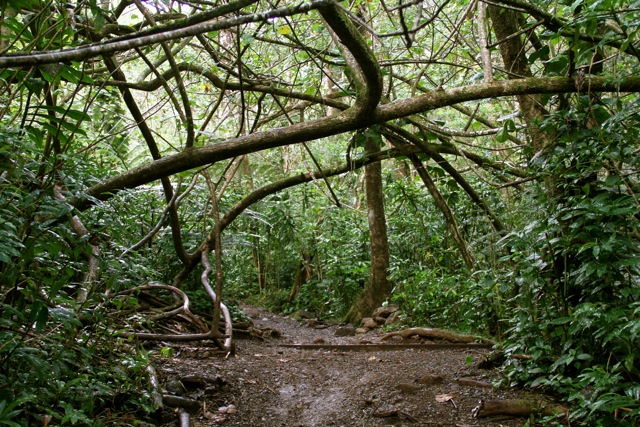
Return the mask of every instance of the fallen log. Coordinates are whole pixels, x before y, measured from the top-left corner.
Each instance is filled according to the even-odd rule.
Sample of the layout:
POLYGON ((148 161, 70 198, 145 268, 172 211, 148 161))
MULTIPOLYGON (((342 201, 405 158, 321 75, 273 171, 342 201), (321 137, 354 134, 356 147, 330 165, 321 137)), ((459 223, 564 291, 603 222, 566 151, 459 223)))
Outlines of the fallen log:
POLYGON ((480 401, 479 405, 472 411, 474 418, 482 418, 499 415, 505 415, 519 417, 530 417, 531 415, 558 416, 566 417, 569 409, 563 406, 550 403, 539 402, 535 401, 518 399, 519 400, 494 400, 480 401))
POLYGON ((437 328, 423 328, 415 327, 389 333, 383 336, 380 340, 385 341, 394 336, 399 336, 403 338, 408 338, 416 335, 425 338, 432 339, 445 340, 454 343, 473 343, 478 342, 493 345, 496 343, 486 338, 461 334, 437 328))

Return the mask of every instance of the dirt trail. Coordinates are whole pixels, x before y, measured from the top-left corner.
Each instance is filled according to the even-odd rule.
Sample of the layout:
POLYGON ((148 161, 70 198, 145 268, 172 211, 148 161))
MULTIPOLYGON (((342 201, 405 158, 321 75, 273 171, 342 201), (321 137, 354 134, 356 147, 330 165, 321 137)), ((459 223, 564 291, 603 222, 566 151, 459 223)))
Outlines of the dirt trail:
POLYGON ((479 370, 467 361, 469 356, 476 363, 487 350, 416 350, 349 352, 330 350, 304 350, 280 347, 281 345, 298 343, 351 344, 378 342, 382 333, 375 332, 349 337, 335 337, 337 326, 319 325, 315 322, 303 322, 273 314, 261 309, 245 308, 257 328, 266 329, 268 338, 238 337, 236 355, 227 357, 208 347, 175 347, 174 358, 157 360, 165 386, 177 383, 183 394, 204 403, 200 410, 192 416, 192 426, 285 426, 289 427, 336 426, 523 426, 526 420, 512 417, 472 418, 472 411, 481 400, 531 398, 531 394, 515 390, 505 391, 459 384, 460 378, 488 382, 498 377, 495 372, 479 370), (453 399, 441 403, 447 396, 453 399))

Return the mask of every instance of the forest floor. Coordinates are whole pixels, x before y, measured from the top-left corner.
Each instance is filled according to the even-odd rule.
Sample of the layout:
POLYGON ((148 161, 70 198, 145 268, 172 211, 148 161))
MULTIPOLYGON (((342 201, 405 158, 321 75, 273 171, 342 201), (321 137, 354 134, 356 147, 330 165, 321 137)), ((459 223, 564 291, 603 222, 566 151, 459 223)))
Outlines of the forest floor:
MULTIPOLYGON (((460 348, 431 350, 343 351, 334 349, 299 349, 283 346, 289 344, 360 344, 379 343, 384 332, 375 331, 348 337, 335 336, 338 325, 328 325, 313 321, 301 321, 273 314, 263 309, 244 307, 255 327, 263 332, 261 337, 242 335, 237 337, 236 355, 226 355, 211 347, 188 345, 175 345, 173 357, 155 359, 165 389, 179 392, 200 402, 199 409, 192 411, 191 426, 276 426, 299 427, 324 426, 524 426, 528 419, 509 416, 474 418, 473 411, 481 401, 510 399, 545 400, 543 396, 516 389, 500 389, 469 385, 470 380, 489 383, 500 378, 496 371, 478 369, 476 365, 491 349, 460 348)), ((161 424, 177 425, 178 415, 166 411, 161 424)))

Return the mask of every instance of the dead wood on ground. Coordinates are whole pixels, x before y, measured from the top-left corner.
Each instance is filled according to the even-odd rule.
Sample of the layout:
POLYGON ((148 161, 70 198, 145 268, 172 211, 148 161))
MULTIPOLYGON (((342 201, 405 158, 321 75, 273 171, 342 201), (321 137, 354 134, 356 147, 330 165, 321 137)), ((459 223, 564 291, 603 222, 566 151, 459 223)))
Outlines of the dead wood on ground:
POLYGON ((385 341, 395 336, 399 336, 405 339, 416 335, 424 338, 440 340, 445 340, 454 343, 471 343, 478 342, 492 345, 496 342, 485 338, 469 335, 460 334, 442 329, 434 328, 423 328, 415 327, 389 333, 383 336, 380 340, 385 341))

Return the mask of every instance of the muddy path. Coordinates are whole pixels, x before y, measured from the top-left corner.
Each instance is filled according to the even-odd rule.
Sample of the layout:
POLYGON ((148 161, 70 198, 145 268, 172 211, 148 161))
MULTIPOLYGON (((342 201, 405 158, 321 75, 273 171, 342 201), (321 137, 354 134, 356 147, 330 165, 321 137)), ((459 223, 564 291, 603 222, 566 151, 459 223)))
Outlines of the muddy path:
MULTIPOLYGON (((374 331, 354 336, 336 337, 338 326, 324 325, 314 321, 301 321, 272 314, 262 309, 244 308, 256 327, 264 332, 260 336, 238 335, 236 354, 227 356, 210 347, 175 346, 173 358, 157 358, 156 363, 166 392, 180 394, 199 401, 200 407, 192 411, 191 426, 296 426, 301 427, 324 426, 523 426, 527 419, 509 416, 475 418, 472 413, 481 401, 504 399, 539 400, 543 398, 515 389, 499 390, 485 386, 499 377, 496 372, 478 369, 475 364, 490 350, 480 349, 400 350, 388 351, 344 351, 332 349, 309 350, 284 347, 285 344, 358 344, 379 342, 382 333, 374 331)), ((177 417, 167 412, 162 424, 177 425, 177 417)))

